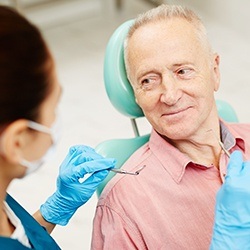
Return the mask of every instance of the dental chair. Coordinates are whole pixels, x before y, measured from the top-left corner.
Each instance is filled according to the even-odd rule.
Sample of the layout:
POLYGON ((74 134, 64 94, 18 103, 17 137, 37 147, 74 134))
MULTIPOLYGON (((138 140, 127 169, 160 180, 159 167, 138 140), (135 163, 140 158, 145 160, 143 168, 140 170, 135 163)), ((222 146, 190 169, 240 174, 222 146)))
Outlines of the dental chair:
MULTIPOLYGON (((135 151, 149 140, 149 134, 144 135, 140 135, 136 121, 137 118, 145 117, 140 107, 137 105, 132 88, 127 78, 125 68, 123 53, 123 43, 130 26, 133 22, 133 20, 129 20, 117 28, 111 37, 106 48, 104 63, 104 81, 107 94, 109 99, 114 107, 122 114, 128 117, 131 121, 131 122, 135 137, 134 138, 120 139, 113 139, 102 142, 95 148, 98 153, 105 157, 111 157, 117 159, 116 168, 120 168, 123 164, 135 151)), ((216 102, 219 115, 223 120, 230 122, 238 122, 237 116, 234 110, 229 103, 218 99, 216 102)), ((106 179, 97 187, 97 195, 99 197, 103 189, 109 180, 113 177, 115 173, 110 172, 106 179)))

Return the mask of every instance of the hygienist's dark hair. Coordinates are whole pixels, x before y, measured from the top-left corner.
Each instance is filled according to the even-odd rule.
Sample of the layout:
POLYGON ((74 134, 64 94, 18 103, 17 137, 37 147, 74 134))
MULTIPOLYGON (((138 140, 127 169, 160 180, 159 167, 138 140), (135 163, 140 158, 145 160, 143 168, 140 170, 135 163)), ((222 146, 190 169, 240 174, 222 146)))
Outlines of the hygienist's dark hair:
POLYGON ((52 74, 54 65, 53 60, 46 44, 39 30, 25 18, 12 8, 5 6, 0 6, 0 133, 5 126, 18 119, 27 119, 35 121, 39 118, 39 107, 45 99, 50 91, 53 79, 52 74))

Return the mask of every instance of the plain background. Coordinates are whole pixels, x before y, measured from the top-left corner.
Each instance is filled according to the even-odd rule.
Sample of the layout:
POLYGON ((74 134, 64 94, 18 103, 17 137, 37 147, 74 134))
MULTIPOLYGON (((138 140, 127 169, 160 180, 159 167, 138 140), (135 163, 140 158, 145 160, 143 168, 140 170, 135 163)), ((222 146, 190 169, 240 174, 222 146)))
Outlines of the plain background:
MULTIPOLYGON (((60 111, 64 128, 63 136, 58 146, 55 157, 35 173, 21 180, 16 180, 10 185, 9 192, 31 213, 35 212, 50 194, 54 191, 59 165, 67 153, 70 146, 78 144, 85 144, 94 147, 104 139, 133 137, 133 133, 129 119, 116 111, 109 101, 103 83, 103 61, 105 53, 105 48, 109 38, 116 28, 125 21, 136 17, 138 13, 144 12, 154 6, 145 0, 123 0, 121 9, 117 9, 114 0, 87 0, 49 1, 45 4, 41 1, 33 1, 34 5, 30 5, 33 0, 20 1, 20 11, 41 29, 56 61, 58 76, 63 88, 63 94, 60 105, 60 111)), ((250 64, 250 36, 248 11, 250 7, 250 2, 246 0, 237 1, 233 0, 211 0, 207 1, 195 0, 185 1, 164 1, 170 4, 182 4, 193 8, 203 19, 208 31, 208 35, 215 51, 221 55, 221 87, 215 97, 228 101, 234 107, 241 122, 249 122, 250 118, 249 102, 250 86, 250 74, 249 70, 250 64)), ((80 208, 67 226, 63 227, 58 226, 53 232, 53 236, 62 248, 67 250, 90 249, 92 224, 97 198, 95 194, 84 206, 80 208)), ((142 133, 150 132, 150 127, 143 118, 138 120, 142 133)), ((0 3, 7 3, 11 1, 0 1, 0 3)))

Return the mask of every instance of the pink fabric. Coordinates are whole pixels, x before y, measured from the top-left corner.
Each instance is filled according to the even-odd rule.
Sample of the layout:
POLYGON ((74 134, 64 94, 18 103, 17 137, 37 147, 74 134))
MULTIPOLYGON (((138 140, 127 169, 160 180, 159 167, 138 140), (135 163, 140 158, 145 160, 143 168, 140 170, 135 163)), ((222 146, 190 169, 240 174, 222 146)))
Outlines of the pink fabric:
MULTIPOLYGON (((117 249, 165 249, 176 250, 191 249, 196 250, 209 249, 212 232, 214 213, 215 199, 216 193, 221 186, 226 169, 228 157, 223 153, 220 160, 220 171, 212 166, 203 166, 192 163, 188 158, 160 137, 154 130, 149 142, 137 151, 126 163, 122 168, 133 171, 145 164, 145 169, 137 176, 126 176, 116 175, 106 187, 99 200, 94 221, 92 244, 91 248, 95 250, 104 249, 112 250, 117 249)), ((222 124, 223 141, 227 149, 233 150, 238 149, 245 151, 246 158, 250 159, 250 125, 231 124, 226 127, 222 124)))

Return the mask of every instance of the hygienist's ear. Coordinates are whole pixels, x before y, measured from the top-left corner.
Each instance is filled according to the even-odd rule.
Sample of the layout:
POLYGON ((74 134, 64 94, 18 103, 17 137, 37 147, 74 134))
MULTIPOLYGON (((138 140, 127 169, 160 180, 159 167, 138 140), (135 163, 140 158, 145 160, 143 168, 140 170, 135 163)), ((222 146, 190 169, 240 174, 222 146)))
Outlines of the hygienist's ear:
POLYGON ((213 58, 213 64, 212 68, 213 67, 214 83, 214 91, 217 91, 219 89, 220 83, 220 68, 219 70, 220 59, 219 55, 216 53, 214 53, 213 58))
POLYGON ((28 121, 23 119, 20 119, 15 121, 8 125, 2 133, 1 135, 0 144, 0 153, 3 158, 9 162, 13 164, 19 163, 22 158, 23 152, 29 140, 30 134, 29 136, 28 129, 28 121))

